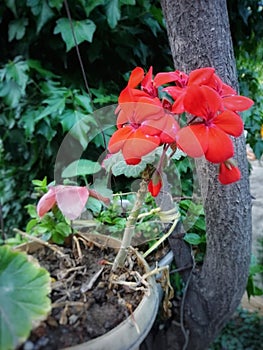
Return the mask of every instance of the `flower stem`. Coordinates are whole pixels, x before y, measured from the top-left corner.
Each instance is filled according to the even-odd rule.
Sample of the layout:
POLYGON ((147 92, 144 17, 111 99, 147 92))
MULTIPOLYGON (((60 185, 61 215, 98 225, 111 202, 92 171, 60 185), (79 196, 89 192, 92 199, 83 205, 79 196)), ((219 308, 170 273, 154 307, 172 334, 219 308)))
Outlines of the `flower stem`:
POLYGON ((112 266, 112 271, 114 272, 119 268, 123 267, 127 256, 129 246, 131 245, 132 236, 133 236, 135 229, 135 225, 145 198, 148 191, 147 182, 146 180, 142 180, 140 184, 140 187, 138 191, 136 196, 136 200, 132 210, 127 220, 126 226, 124 232, 123 237, 119 251, 114 261, 113 268, 112 266))

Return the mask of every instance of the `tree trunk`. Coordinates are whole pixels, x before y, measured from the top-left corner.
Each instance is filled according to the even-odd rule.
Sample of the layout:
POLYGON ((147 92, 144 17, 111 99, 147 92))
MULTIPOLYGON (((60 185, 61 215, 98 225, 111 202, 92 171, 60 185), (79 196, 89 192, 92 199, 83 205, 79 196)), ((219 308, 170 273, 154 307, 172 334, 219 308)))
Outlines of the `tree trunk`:
MULTIPOLYGON (((220 185, 217 178, 218 167, 208 163, 202 159, 196 162, 197 170, 201 188, 205 210, 207 233, 207 250, 204 262, 201 269, 194 268, 185 280, 187 288, 183 305, 183 325, 174 329, 175 336, 174 349, 187 349, 202 350, 206 349, 232 315, 239 304, 246 287, 251 249, 251 201, 250 197, 245 144, 245 140, 243 136, 234 141, 236 159, 242 174, 242 179, 237 183, 225 186, 220 185)), ((168 36, 173 57, 175 68, 187 72, 200 67, 213 66, 222 80, 237 89, 238 85, 226 4, 226 0, 183 0, 161 0, 162 6, 167 28, 168 36)), ((172 241, 175 259, 178 268, 189 263, 187 261, 183 262, 178 255, 177 242, 181 247, 182 241, 173 237, 172 241)))

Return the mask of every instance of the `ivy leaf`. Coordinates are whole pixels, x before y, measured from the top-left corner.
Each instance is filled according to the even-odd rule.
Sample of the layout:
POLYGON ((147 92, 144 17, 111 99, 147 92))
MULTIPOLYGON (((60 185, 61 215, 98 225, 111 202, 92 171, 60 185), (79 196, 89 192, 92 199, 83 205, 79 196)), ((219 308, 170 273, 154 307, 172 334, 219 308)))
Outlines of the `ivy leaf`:
POLYGON ((39 33, 42 28, 48 21, 48 20, 54 16, 54 14, 49 5, 48 5, 46 0, 27 0, 27 6, 31 7, 31 11, 33 14, 33 15, 37 17, 37 33, 39 33))
POLYGON ((30 69, 33 69, 43 76, 43 77, 48 78, 54 78, 59 77, 50 71, 42 67, 40 62, 37 60, 32 59, 28 59, 27 62, 28 65, 30 69))
POLYGON ((62 8, 64 0, 49 0, 48 2, 50 6, 50 7, 54 7, 58 10, 60 10, 62 8))
POLYGON ((105 1, 106 0, 80 0, 85 11, 86 16, 89 17, 90 13, 94 10, 93 9, 101 5, 104 5, 105 1))
POLYGON ((108 25, 109 23, 110 28, 114 29, 120 19, 121 15, 120 11, 119 0, 109 0, 106 5, 105 7, 107 19, 108 25))
MULTIPOLYGON (((72 24, 77 44, 79 44, 85 41, 92 42, 94 31, 95 33, 96 27, 96 26, 93 21, 89 20, 90 19, 86 19, 81 21, 72 20, 72 24)), ((61 34, 62 38, 66 45, 66 50, 67 52, 71 50, 75 45, 74 39, 70 22, 67 18, 62 18, 56 21, 57 25, 54 29, 54 34, 61 34)))
POLYGON ((51 308, 51 304, 48 295, 50 292, 50 277, 47 271, 34 263, 29 261, 27 255, 24 253, 13 251, 6 246, 0 247, 0 339, 0 350, 10 350, 15 348, 29 336, 33 323, 40 321, 46 318, 51 308))
POLYGON ((6 82, 12 81, 16 82, 21 89, 21 94, 25 93, 26 86, 29 78, 27 72, 29 68, 26 61, 21 61, 19 57, 18 56, 15 60, 8 63, 3 70, 3 74, 5 77, 6 82))
POLYGON ((77 176, 94 174, 101 170, 101 167, 99 163, 91 161, 91 160, 84 159, 80 159, 75 161, 71 163, 63 170, 62 175, 63 178, 73 177, 77 176))
POLYGON ((21 89, 17 83, 13 81, 8 81, 3 87, 0 92, 0 97, 3 97, 6 104, 10 106, 11 108, 15 108, 19 103, 22 93, 21 94, 21 89))
POLYGON ((16 18, 17 16, 16 1, 17 0, 6 0, 6 6, 12 11, 15 16, 16 18))
POLYGON ((61 124, 63 128, 63 132, 71 131, 70 132, 70 133, 75 139, 79 141, 84 150, 87 147, 88 143, 88 136, 87 134, 90 129, 90 124, 92 124, 96 125, 96 123, 91 115, 87 115, 78 111, 72 110, 67 110, 61 117, 61 124))
POLYGON ((74 102, 80 106, 86 111, 89 113, 92 113, 93 111, 91 100, 89 96, 85 94, 81 95, 82 94, 76 94, 74 97, 74 102))
POLYGON ((28 24, 28 19, 26 18, 20 18, 22 19, 17 19, 10 22, 8 28, 8 41, 10 42, 14 39, 19 40, 23 38, 25 33, 26 27, 28 24))

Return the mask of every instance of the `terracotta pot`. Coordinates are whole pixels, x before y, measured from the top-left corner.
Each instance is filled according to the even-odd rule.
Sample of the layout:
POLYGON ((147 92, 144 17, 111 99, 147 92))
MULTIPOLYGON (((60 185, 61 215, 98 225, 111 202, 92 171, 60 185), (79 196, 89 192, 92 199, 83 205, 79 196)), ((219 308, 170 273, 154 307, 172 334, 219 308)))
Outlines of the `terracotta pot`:
MULTIPOLYGON (((150 330, 155 320, 159 306, 159 293, 155 277, 151 276, 146 279, 150 286, 148 295, 145 295, 138 306, 133 313, 133 317, 130 316, 113 329, 103 335, 81 344, 65 348, 60 350, 107 350, 111 349, 118 350, 136 350, 146 337, 150 330)), ((100 243, 114 248, 118 248, 120 243, 118 240, 103 235, 91 234, 83 234, 87 237, 100 243)), ((30 242, 17 247, 18 250, 31 253, 37 250, 41 245, 35 242, 30 242)), ((150 270, 148 265, 142 256, 135 249, 134 252, 137 256, 142 266, 144 266, 146 272, 150 270)))

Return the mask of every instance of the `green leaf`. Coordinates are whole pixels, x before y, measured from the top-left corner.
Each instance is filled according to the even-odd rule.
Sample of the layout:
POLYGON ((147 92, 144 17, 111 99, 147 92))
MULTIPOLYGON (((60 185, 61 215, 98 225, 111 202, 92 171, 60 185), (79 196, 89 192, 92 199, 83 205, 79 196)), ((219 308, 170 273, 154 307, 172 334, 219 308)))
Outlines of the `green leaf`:
POLYGON ((97 199, 93 197, 89 196, 89 198, 86 204, 86 208, 90 210, 96 215, 101 211, 102 205, 101 201, 100 201, 97 199))
POLYGON ((158 22, 153 18, 148 16, 149 17, 144 18, 144 22, 150 29, 155 37, 157 37, 159 32, 161 31, 161 28, 158 22))
MULTIPOLYGON (((57 232, 63 236, 66 237, 70 235, 72 233, 71 226, 66 223, 61 222, 56 225, 56 232, 57 232)), ((53 235, 52 236, 53 238, 53 235)))
POLYGON ((33 69, 43 76, 43 77, 48 78, 54 78, 58 77, 58 76, 54 74, 50 71, 42 67, 41 62, 37 60, 31 59, 29 59, 26 61, 30 69, 33 69))
POLYGON ((33 14, 33 15, 37 17, 37 33, 39 33, 42 28, 48 21, 48 20, 54 16, 54 14, 49 5, 48 5, 46 0, 27 0, 27 6, 31 7, 31 11, 33 14))
POLYGON ((89 17, 89 16, 92 11, 92 10, 101 5, 103 5, 105 4, 105 0, 80 0, 85 11, 86 16, 89 17))
POLYGON ((134 0, 120 0, 121 5, 135 5, 136 3, 136 1, 134 0))
POLYGON ((50 7, 54 7, 58 10, 60 10, 62 8, 64 0, 48 0, 49 5, 50 7))
POLYGON ((74 102, 78 105, 82 107, 83 109, 89 113, 91 113, 93 112, 92 103, 90 97, 87 95, 76 94, 74 97, 74 102))
POLYGON ((84 159, 80 159, 75 161, 70 164, 64 169, 62 173, 62 177, 65 178, 79 176, 83 176, 87 175, 94 174, 101 170, 101 167, 99 163, 91 161, 91 160, 84 159))
POLYGON ((51 305, 48 295, 50 292, 50 277, 47 271, 43 268, 39 267, 36 263, 28 261, 28 256, 24 253, 11 251, 8 247, 4 246, 0 248, 0 339, 0 350, 11 350, 15 348, 29 336, 33 323, 45 319, 50 311, 51 305))
POLYGON ((27 72, 29 68, 27 63, 26 61, 22 61, 18 56, 16 59, 8 63, 5 67, 5 71, 4 73, 6 82, 16 82, 17 84, 21 89, 21 94, 25 93, 26 86, 29 78, 27 72))
POLYGON ((30 204, 26 206, 27 211, 31 218, 38 218, 36 207, 35 205, 31 204, 30 204))
POLYGON ((6 0, 6 6, 12 11, 15 16, 16 18, 17 16, 16 1, 17 0, 6 0))
POLYGON ((8 81, 3 87, 0 91, 0 97, 4 97, 3 98, 6 104, 10 106, 12 108, 14 108, 18 106, 20 99, 22 95, 22 92, 20 87, 16 82, 12 81, 8 81))
POLYGON ((119 0, 110 0, 108 1, 107 2, 105 8, 106 11, 107 21, 109 25, 112 29, 116 27, 117 24, 120 19, 121 15, 120 10, 119 0))
POLYGON ((67 132, 69 131, 72 136, 77 140, 78 140, 84 150, 87 147, 88 143, 88 136, 87 134, 90 129, 90 124, 92 124, 96 125, 96 121, 95 123, 93 116, 89 115, 87 115, 76 110, 67 110, 61 117, 61 124, 63 128, 63 132, 67 132))
POLYGON ((10 22, 8 28, 8 41, 10 42, 14 39, 19 40, 23 38, 25 33, 26 27, 28 24, 28 19, 26 18, 19 18, 21 19, 17 19, 10 22))
POLYGON ((47 185, 47 177, 43 177, 45 178, 42 180, 32 180, 32 184, 36 187, 38 187, 45 188, 47 185))
POLYGON ((109 158, 105 160, 104 161, 104 165, 107 171, 111 170, 114 176, 124 175, 128 177, 138 177, 145 168, 147 164, 153 164, 155 160, 156 156, 160 155, 162 151, 162 147, 157 148, 157 149, 143 157, 140 163, 136 165, 127 165, 123 157, 121 152, 114 154, 109 158))
POLYGON ((30 233, 33 228, 38 224, 39 220, 37 219, 32 219, 27 223, 26 228, 26 232, 29 233, 30 233))
MULTIPOLYGON (((77 44, 79 44, 85 41, 92 42, 94 31, 95 33, 96 27, 96 26, 93 21, 92 21, 88 19, 80 21, 72 20, 72 24, 77 44)), ((54 34, 61 34, 62 38, 66 45, 66 50, 67 52, 71 50, 75 45, 74 38, 70 22, 67 18, 62 18, 56 21, 57 24, 54 30, 54 34)))
POLYGON ((186 235, 185 233, 184 240, 187 242, 192 245, 200 245, 198 244, 203 243, 205 242, 203 237, 197 234, 193 233, 187 233, 186 235))

